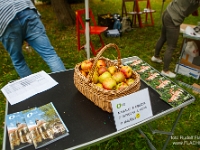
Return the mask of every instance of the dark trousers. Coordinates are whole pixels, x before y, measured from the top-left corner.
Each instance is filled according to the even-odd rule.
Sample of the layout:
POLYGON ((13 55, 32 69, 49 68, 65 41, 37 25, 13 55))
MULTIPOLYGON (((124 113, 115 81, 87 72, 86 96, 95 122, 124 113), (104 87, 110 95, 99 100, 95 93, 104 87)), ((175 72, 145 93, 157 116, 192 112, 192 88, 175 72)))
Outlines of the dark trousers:
POLYGON ((164 60, 163 58, 164 63, 163 70, 165 71, 169 71, 169 67, 171 60, 173 52, 175 49, 178 41, 180 29, 180 26, 175 26, 173 22, 171 17, 167 11, 168 10, 165 10, 162 17, 162 26, 161 35, 157 42, 157 43, 155 47, 155 52, 154 56, 159 58, 160 52, 162 48, 166 41, 167 46, 164 55, 164 60))

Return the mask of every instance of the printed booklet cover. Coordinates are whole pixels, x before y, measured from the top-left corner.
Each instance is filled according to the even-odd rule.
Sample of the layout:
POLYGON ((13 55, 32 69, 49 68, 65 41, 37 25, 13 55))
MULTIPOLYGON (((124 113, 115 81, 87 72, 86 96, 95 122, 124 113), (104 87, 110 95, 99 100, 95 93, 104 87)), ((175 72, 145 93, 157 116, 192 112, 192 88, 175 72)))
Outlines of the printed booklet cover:
POLYGON ((68 129, 60 117, 52 102, 37 108, 29 111, 24 114, 27 125, 29 129, 31 138, 34 145, 36 149, 47 145, 53 142, 57 141, 57 140, 69 135, 69 133, 68 129))
POLYGON ((33 108, 19 112, 7 115, 6 118, 6 122, 10 144, 11 150, 18 150, 31 145, 34 145, 35 149, 40 148, 58 140, 69 135, 69 131, 68 129, 62 120, 52 102, 42 106, 33 108))
POLYGON ((25 121, 25 120, 24 116, 22 112, 15 112, 17 113, 10 114, 6 116, 6 122, 8 133, 9 140, 10 144, 11 150, 18 150, 28 146, 32 145, 32 139, 31 141, 29 130, 25 121))
POLYGON ((176 107, 181 104, 192 98, 192 95, 191 95, 175 83, 166 77, 162 75, 155 69, 149 65, 149 64, 142 60, 138 57, 133 57, 133 59, 129 61, 124 62, 124 64, 129 66, 138 73, 140 74, 140 78, 148 85, 160 95, 160 98, 173 107, 176 107))

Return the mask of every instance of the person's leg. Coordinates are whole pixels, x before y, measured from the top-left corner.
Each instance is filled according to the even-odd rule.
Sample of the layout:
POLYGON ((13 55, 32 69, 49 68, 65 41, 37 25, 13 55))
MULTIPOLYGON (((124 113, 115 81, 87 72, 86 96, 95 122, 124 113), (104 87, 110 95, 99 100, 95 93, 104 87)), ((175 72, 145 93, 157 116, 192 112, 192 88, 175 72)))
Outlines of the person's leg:
POLYGON ((167 35, 168 39, 167 42, 167 46, 164 56, 164 63, 163 70, 165 71, 169 71, 169 67, 171 62, 172 56, 173 53, 176 47, 179 35, 179 30, 180 30, 178 26, 178 29, 174 28, 175 29, 168 29, 170 30, 167 35), (171 34, 169 33, 173 33, 173 37, 171 34))
POLYGON ((158 40, 155 47, 155 54, 154 55, 157 59, 159 57, 160 53, 161 50, 163 46, 166 41, 166 28, 164 22, 163 22, 165 17, 166 11, 163 13, 162 20, 162 26, 160 38, 158 40))
POLYGON ((46 34, 45 29, 38 15, 38 14, 33 11, 32 12, 30 12, 34 14, 30 15, 26 21, 26 40, 33 49, 35 49, 38 53, 40 55, 50 68, 52 72, 64 71, 66 69, 63 63, 56 53, 49 40, 46 34))
POLYGON ((169 72, 169 68, 171 61, 173 52, 175 49, 178 41, 180 29, 180 26, 175 26, 173 22, 172 21, 171 17, 168 15, 166 18, 165 22, 166 30, 167 45, 166 50, 164 56, 164 62, 163 71, 167 72, 168 70, 169 72))
POLYGON ((39 54, 47 64, 50 68, 52 72, 57 72, 66 70, 66 69, 63 63, 56 53, 49 40, 45 33, 41 35, 40 36, 33 40, 27 40, 30 46, 34 48, 39 54))
POLYGON ((0 42, 1 40, 4 47, 8 52, 11 58, 13 64, 18 74, 21 78, 29 75, 32 73, 28 66, 27 65, 24 58, 22 51, 23 38, 21 30, 21 26, 18 20, 15 18, 9 25, 0 39, 0 42))

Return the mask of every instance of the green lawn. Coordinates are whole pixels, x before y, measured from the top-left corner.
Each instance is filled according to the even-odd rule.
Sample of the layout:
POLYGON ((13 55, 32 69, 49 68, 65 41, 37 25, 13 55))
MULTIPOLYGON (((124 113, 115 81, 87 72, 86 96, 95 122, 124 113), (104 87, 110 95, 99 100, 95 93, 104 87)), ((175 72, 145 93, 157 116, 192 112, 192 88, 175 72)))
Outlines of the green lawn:
MULTIPOLYGON (((161 22, 160 17, 162 5, 162 1, 155 0, 151 0, 151 6, 157 12, 153 14, 155 24, 153 27, 135 28, 129 32, 123 33, 121 38, 108 38, 103 35, 103 39, 106 44, 111 43, 117 44, 121 52, 121 57, 124 58, 132 56, 138 56, 151 65, 156 69, 160 71, 162 69, 162 65, 156 64, 151 62, 150 59, 154 53, 154 47, 158 38, 159 38, 161 27, 161 22)), ((37 5, 37 7, 42 16, 42 20, 45 26, 51 42, 55 49, 67 68, 73 68, 77 63, 86 59, 86 54, 84 50, 80 51, 77 50, 77 45, 76 30, 75 26, 71 27, 65 27, 57 23, 56 18, 51 6, 47 5, 37 5)), ((180 140, 171 139, 167 148, 167 150, 200 150, 200 130, 199 126, 200 120, 200 96, 195 94, 196 101, 192 104, 186 107, 175 131, 174 136, 198 136, 197 144, 184 145, 182 146, 173 144, 176 142, 180 142, 180 140)), ((100 143, 89 148, 86 150, 131 150, 129 149, 144 150, 149 149, 145 139, 139 134, 137 130, 134 130, 107 141, 100 143)), ((0 43, 0 54, 1 60, 0 65, 2 66, 0 69, 0 89, 10 81, 19 78, 13 67, 9 56, 0 43)), ((90 7, 97 18, 97 14, 116 13, 121 14, 121 0, 90 0, 90 7)), ((27 62, 33 72, 37 72, 41 70, 48 72, 50 72, 49 68, 39 56, 33 50, 32 52, 24 51, 27 62)), ((177 115, 178 111, 152 122, 152 127, 161 130, 169 131, 172 123, 177 115)), ((145 125, 142 128, 155 145, 158 150, 162 149, 163 144, 168 136, 157 134, 151 135, 149 130, 145 125)), ((0 139, 1 147, 3 138, 3 134, 5 107, 6 100, 3 94, 0 92, 0 121, 1 125, 0 132, 0 139)), ((170 67, 173 72, 176 63, 180 54, 180 50, 182 42, 182 33, 180 36, 176 50, 173 55, 172 62, 170 67)), ((111 59, 115 59, 117 55, 116 51, 113 49, 108 49, 102 55, 111 59)), ((197 83, 200 84, 200 81, 184 76, 178 76, 178 79, 189 84, 197 83)), ((185 21, 185 23, 196 25, 199 20, 199 17, 189 16, 185 21)), ((74 11, 86 7, 83 3, 71 5, 74 11)), ((98 39, 93 36, 90 37, 98 47, 98 39)), ((170 0, 165 0, 164 10, 170 1, 170 0)), ((163 57, 165 49, 164 46, 160 57, 163 57)), ((187 91, 192 93, 191 89, 186 89, 187 91)), ((131 8, 131 2, 127 8, 131 8)), ((91 57, 95 57, 92 54, 91 52, 91 57)), ((81 39, 84 39, 83 35, 81 39)), ((178 82, 175 79, 174 82, 178 82)))

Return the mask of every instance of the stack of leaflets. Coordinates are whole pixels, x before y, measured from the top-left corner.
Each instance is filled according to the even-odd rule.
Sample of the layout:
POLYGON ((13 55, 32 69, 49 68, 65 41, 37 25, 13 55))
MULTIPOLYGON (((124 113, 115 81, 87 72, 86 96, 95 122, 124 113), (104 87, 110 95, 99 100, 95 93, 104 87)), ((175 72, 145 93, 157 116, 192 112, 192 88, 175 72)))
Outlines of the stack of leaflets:
POLYGON ((7 127, 11 150, 18 150, 28 146, 33 145, 35 146, 35 149, 40 148, 58 140, 69 135, 69 131, 59 115, 52 102, 49 103, 40 107, 37 107, 7 115, 6 118, 6 125, 7 127))
POLYGON ((22 112, 18 112, 6 116, 6 122, 8 133, 8 135, 10 143, 11 150, 19 149, 32 145, 32 141, 30 137, 28 128, 23 115, 22 112))
POLYGON ((179 105, 192 98, 192 95, 191 95, 185 91, 179 86, 166 77, 160 74, 161 73, 152 67, 147 63, 139 58, 135 56, 131 60, 124 62, 124 64, 129 66, 139 74, 140 74, 141 81, 142 80, 160 95, 160 98, 166 102, 173 107, 175 107, 179 105))

